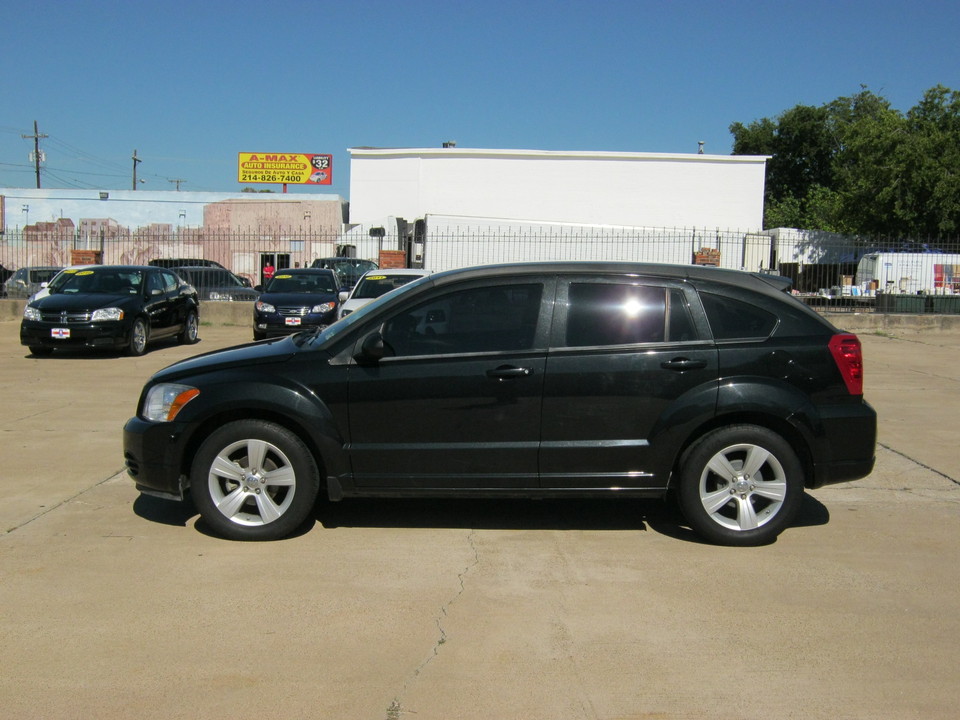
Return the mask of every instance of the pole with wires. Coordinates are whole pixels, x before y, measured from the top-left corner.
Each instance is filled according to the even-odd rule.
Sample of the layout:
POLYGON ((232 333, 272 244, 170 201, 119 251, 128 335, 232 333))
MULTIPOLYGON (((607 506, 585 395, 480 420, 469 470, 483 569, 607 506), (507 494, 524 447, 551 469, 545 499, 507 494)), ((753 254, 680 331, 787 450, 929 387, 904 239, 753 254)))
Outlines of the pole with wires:
POLYGON ((34 124, 34 135, 21 135, 22 139, 34 139, 34 149, 33 158, 35 163, 36 181, 37 190, 41 188, 41 176, 40 171, 41 153, 39 147, 39 139, 45 138, 49 135, 38 133, 38 122, 35 119, 34 124))

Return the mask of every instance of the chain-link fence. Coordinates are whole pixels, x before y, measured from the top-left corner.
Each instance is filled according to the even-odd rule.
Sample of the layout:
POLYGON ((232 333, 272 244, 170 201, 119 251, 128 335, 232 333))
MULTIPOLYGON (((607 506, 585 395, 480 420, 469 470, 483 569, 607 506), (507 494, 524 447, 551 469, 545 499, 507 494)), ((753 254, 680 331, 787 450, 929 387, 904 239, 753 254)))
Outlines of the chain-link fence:
POLYGON ((170 233, 83 237, 68 231, 39 232, 15 229, 0 235, 0 263, 8 271, 37 266, 59 267, 90 262, 144 264, 157 259, 176 259, 187 265, 202 260, 217 262, 256 286, 263 280, 262 267, 306 267, 321 258, 343 255, 374 260, 384 267, 423 267, 436 271, 475 265, 511 262, 569 260, 699 264, 785 275, 793 280, 794 292, 811 305, 835 311, 928 312, 960 313, 960 242, 954 238, 922 242, 856 237, 790 230, 755 232, 685 228, 670 229, 567 225, 553 223, 472 221, 446 222, 429 218, 389 227, 354 226, 333 235, 310 233, 213 232, 200 228, 182 228, 170 233))

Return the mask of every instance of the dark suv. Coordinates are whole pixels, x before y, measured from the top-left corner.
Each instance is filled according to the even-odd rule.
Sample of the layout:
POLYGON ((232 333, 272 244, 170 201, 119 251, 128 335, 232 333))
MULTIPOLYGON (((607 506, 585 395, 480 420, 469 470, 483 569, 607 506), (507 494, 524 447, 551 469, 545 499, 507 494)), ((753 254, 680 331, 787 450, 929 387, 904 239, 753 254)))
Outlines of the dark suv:
POLYGON ((273 539, 291 534, 310 516, 320 491, 332 501, 352 496, 541 497, 661 497, 674 490, 688 523, 704 537, 726 545, 768 543, 792 522, 805 489, 869 475, 874 463, 876 412, 863 400, 861 344, 788 294, 788 279, 705 267, 598 263, 555 263, 494 266, 437 273, 403 286, 323 330, 229 349, 177 363, 150 378, 124 434, 126 468, 142 492, 181 499, 189 489, 202 516, 216 532, 236 539, 273 539))

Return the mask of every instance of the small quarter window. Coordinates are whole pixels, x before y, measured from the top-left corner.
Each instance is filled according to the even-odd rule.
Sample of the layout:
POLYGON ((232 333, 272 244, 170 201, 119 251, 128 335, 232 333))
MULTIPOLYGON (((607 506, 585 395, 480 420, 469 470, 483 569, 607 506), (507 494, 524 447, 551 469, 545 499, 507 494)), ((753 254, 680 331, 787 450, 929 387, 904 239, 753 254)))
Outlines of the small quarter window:
POLYGON ((777 323, 777 316, 751 304, 723 296, 702 292, 700 296, 715 340, 747 339, 766 338, 772 333, 777 323))

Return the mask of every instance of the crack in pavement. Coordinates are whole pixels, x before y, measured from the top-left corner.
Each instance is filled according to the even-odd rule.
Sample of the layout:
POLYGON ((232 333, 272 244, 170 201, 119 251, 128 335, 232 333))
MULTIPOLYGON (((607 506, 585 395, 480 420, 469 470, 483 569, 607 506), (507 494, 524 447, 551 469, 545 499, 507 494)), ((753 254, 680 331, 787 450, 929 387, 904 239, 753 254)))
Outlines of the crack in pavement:
POLYGON ((956 485, 960 486, 960 480, 957 479, 910 456, 905 453, 887 445, 878 442, 877 445, 897 455, 906 459, 935 474, 940 476, 956 485))
POLYGON ((102 485, 125 471, 125 468, 121 468, 103 479, 86 488, 79 491, 72 496, 59 501, 26 520, 4 530, 0 537, 8 535, 26 526, 52 512, 74 501, 78 498, 102 485))
POLYGON ((457 574, 459 589, 440 609, 439 613, 435 620, 439 635, 428 657, 415 668, 409 680, 405 682, 401 691, 393 700, 387 708, 385 720, 398 720, 402 714, 416 714, 415 711, 402 709, 401 698, 406 694, 411 684, 415 681, 430 662, 439 655, 440 647, 447 642, 447 635, 443 625, 443 620, 448 615, 447 611, 465 592, 465 576, 475 567, 479 564, 479 552, 474 540, 476 530, 472 528, 467 536, 467 541, 473 553, 473 560, 457 574))

